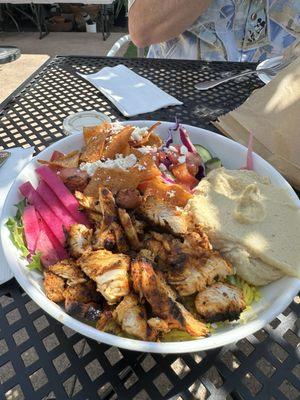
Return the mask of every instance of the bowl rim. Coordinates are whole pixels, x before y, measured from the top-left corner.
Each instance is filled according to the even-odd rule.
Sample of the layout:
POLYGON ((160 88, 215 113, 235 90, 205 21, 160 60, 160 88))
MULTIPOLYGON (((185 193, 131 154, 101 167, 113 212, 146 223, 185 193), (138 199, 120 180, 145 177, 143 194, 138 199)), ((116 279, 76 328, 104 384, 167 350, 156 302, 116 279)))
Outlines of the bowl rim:
MULTIPOLYGON (((120 337, 115 335, 103 332, 68 315, 61 307, 50 300, 33 285, 28 280, 25 274, 19 273, 18 269, 14 261, 8 254, 8 246, 4 246, 8 239, 5 221, 9 214, 12 204, 8 202, 23 171, 17 177, 9 191, 4 204, 1 215, 1 244, 5 258, 8 264, 13 272, 16 279, 25 292, 46 312, 58 321, 72 329, 76 332, 100 342, 110 345, 134 351, 169 354, 174 354, 201 351, 207 350, 227 345, 242 339, 256 332, 274 319, 289 305, 300 289, 300 280, 292 277, 288 277, 290 284, 290 289, 283 299, 279 296, 272 304, 272 308, 268 310, 268 315, 263 318, 257 318, 246 323, 235 326, 234 331, 223 332, 219 332, 218 336, 212 335, 210 337, 180 342, 180 353, 174 344, 179 342, 150 342, 120 337)), ((228 138, 206 129, 201 128, 186 124, 181 124, 187 129, 192 128, 210 135, 217 136, 237 148, 246 150, 246 147, 228 138)), ((300 201, 290 185, 279 173, 279 172, 260 156, 255 153, 255 158, 259 159, 260 163, 266 163, 273 171, 275 175, 279 175, 283 183, 289 191, 296 203, 300 206, 300 201)), ((147 126, 153 124, 158 121, 142 120, 134 121, 122 121, 121 123, 125 125, 142 125, 147 126)), ((67 142, 83 134, 77 134, 65 137, 44 149, 48 151, 56 147, 58 143, 67 142)), ((25 168, 31 167, 42 154, 44 150, 35 156, 25 168)), ((173 126, 174 123, 166 121, 160 121, 162 125, 173 126)))

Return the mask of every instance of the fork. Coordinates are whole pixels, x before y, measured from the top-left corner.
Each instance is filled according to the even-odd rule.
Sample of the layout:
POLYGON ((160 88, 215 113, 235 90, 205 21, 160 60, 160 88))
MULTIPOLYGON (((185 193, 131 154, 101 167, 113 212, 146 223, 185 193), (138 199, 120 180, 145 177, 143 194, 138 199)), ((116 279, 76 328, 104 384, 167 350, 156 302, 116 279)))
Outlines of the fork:
POLYGON ((7 151, 0 151, 0 169, 3 166, 8 159, 10 157, 11 153, 7 151))
POLYGON ((246 71, 224 78, 210 81, 197 83, 195 86, 196 89, 202 91, 215 87, 224 83, 235 79, 244 76, 260 73, 266 73, 271 76, 273 77, 274 76, 280 71, 289 65, 289 64, 297 57, 293 56, 288 59, 284 59, 277 64, 271 67, 256 70, 246 71))

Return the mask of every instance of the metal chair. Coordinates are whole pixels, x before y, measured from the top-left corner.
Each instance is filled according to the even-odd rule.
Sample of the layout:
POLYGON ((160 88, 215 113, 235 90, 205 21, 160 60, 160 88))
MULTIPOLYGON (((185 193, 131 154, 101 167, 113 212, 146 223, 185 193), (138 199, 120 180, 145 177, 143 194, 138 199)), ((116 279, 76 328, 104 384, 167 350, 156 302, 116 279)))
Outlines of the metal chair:
MULTIPOLYGON (((123 36, 115 42, 113 46, 111 48, 106 55, 108 57, 112 57, 116 56, 117 52, 124 46, 132 41, 131 38, 130 34, 123 36)), ((137 57, 140 58, 144 58, 145 49, 143 48, 137 48, 137 57)))

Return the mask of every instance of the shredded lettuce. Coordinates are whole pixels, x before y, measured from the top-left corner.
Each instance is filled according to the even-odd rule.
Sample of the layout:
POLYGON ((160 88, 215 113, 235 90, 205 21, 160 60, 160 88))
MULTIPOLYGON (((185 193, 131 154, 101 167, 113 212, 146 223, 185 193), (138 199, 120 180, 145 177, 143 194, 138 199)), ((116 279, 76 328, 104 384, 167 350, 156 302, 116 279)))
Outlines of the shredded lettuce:
POLYGON ((31 261, 27 266, 30 270, 35 270, 42 271, 41 257, 41 253, 39 252, 38 252, 32 256, 31 261))
POLYGON ((17 209, 16 216, 15 214, 15 219, 17 223, 19 226, 23 226, 22 217, 23 214, 26 206, 26 200, 24 197, 19 203, 15 204, 15 206, 17 209))
POLYGON ((26 258, 29 254, 29 252, 25 244, 24 239, 24 234, 23 236, 24 230, 23 225, 19 225, 15 216, 15 218, 10 217, 7 221, 6 224, 10 232, 11 239, 16 248, 17 248, 21 251, 22 255, 22 256, 26 258))
POLYGON ((245 281, 236 275, 232 275, 227 278, 228 282, 238 287, 242 290, 245 302, 246 302, 247 308, 254 302, 260 300, 261 296, 260 292, 257 287, 254 286, 249 284, 245 281))
POLYGON ((187 333, 188 332, 177 330, 179 329, 172 329, 172 330, 162 335, 161 340, 161 342, 173 342, 188 341, 197 339, 197 337, 194 337, 187 333))
POLYGON ((22 218, 23 213, 26 206, 26 199, 24 199, 14 206, 18 209, 17 210, 15 217, 11 217, 7 220, 6 225, 10 232, 11 239, 16 248, 18 248, 21 252, 22 256, 25 258, 30 254, 26 246, 24 239, 24 229, 23 225, 22 218))

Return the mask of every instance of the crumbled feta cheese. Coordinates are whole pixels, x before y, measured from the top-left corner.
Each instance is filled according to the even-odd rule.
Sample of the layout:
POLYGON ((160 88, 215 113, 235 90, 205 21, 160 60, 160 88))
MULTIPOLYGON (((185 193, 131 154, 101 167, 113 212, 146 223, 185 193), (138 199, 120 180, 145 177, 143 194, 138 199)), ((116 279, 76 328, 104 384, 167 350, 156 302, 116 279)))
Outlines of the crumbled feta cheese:
POLYGON ((186 159, 186 157, 187 156, 183 155, 178 158, 178 162, 181 164, 185 163, 186 159))
POLYGON ((177 148, 171 145, 169 146, 169 150, 170 150, 174 152, 178 152, 177 148))
POLYGON ((153 146, 146 145, 148 146, 143 146, 138 148, 137 150, 139 151, 143 154, 148 154, 154 152, 158 151, 157 150, 157 147, 153 146))
POLYGON ((159 164, 159 169, 162 171, 167 171, 167 167, 162 163, 159 164))
POLYGON ((188 154, 188 150, 186 146, 182 145, 180 148, 180 153, 183 155, 187 155, 188 154))
POLYGON ((123 131, 124 127, 120 122, 113 122, 115 123, 111 123, 111 132, 110 130, 111 135, 113 135, 118 134, 122 129, 123 131))
POLYGON ((171 190, 167 192, 167 196, 171 198, 175 196, 175 191, 173 190, 171 190))
POLYGON ((98 168, 113 168, 125 170, 135 165, 137 161, 137 157, 133 154, 131 154, 125 157, 122 155, 117 155, 116 159, 112 160, 108 159, 104 161, 99 160, 91 163, 87 162, 88 163, 82 163, 79 168, 87 172, 89 176, 92 176, 98 168))
POLYGON ((134 129, 131 135, 131 139, 134 141, 139 141, 146 135, 148 131, 146 127, 142 128, 136 127, 134 127, 134 129))
POLYGON ((139 171, 146 170, 146 167, 140 164, 136 164, 135 166, 139 171))

